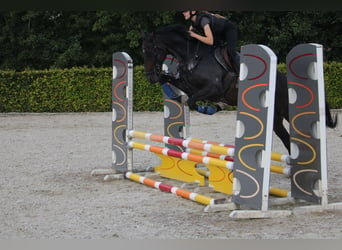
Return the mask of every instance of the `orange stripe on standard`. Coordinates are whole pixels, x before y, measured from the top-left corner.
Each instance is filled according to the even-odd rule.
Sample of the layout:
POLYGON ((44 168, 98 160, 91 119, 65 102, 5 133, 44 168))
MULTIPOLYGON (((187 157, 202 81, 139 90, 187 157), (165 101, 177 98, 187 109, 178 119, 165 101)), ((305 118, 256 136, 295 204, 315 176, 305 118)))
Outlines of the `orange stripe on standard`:
POLYGON ((249 140, 257 138, 261 135, 264 130, 264 125, 260 118, 259 118, 256 116, 252 114, 245 112, 240 112, 240 114, 244 115, 249 116, 254 119, 259 123, 260 127, 260 128, 259 132, 252 136, 244 136, 244 139, 249 140))
POLYGON ((307 138, 311 138, 311 135, 310 134, 306 134, 302 132, 296 127, 295 122, 298 117, 305 115, 309 115, 309 114, 313 115, 317 113, 315 112, 303 112, 298 114, 293 117, 291 123, 292 127, 297 133, 298 134, 302 136, 307 138))
POLYGON ((113 102, 114 105, 118 105, 121 109, 123 112, 122 118, 115 121, 117 123, 119 123, 125 120, 127 116, 127 111, 125 107, 120 103, 116 102, 113 102))
POLYGON ((311 151, 313 155, 312 158, 305 162, 299 162, 298 160, 297 164, 306 165, 310 164, 315 161, 316 157, 316 151, 314 147, 307 142, 298 138, 292 137, 291 138, 291 139, 296 141, 300 142, 308 147, 311 151))
POLYGON ((121 126, 117 126, 113 131, 113 133, 115 141, 122 145, 124 144, 124 141, 119 140, 117 136, 118 134, 118 132, 117 131, 121 128, 125 128, 128 126, 124 125, 119 125, 121 126))
POLYGON ((240 162, 244 167, 253 171, 257 171, 255 170, 257 169, 247 164, 243 159, 242 155, 241 155, 244 150, 248 148, 248 149, 252 147, 262 147, 265 145, 261 144, 249 144, 244 146, 239 150, 238 154, 238 158, 240 161, 240 162))
POLYGON ((182 125, 184 128, 184 122, 172 122, 174 123, 170 123, 167 127, 166 129, 167 133, 168 136, 172 136, 171 129, 173 126, 178 125, 182 125))

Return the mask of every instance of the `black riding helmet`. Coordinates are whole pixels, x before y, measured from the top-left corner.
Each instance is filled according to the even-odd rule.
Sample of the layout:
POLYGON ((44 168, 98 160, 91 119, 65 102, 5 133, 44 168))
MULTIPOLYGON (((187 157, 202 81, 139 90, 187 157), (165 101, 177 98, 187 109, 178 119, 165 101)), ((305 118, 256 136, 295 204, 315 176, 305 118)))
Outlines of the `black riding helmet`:
POLYGON ((192 14, 193 10, 183 10, 182 13, 189 11, 190 15, 190 19, 194 16, 196 16, 198 14, 198 10, 197 12, 196 10, 194 14, 192 14))
POLYGON ((194 15, 195 17, 198 13, 198 10, 197 12, 196 10, 194 14, 191 13, 194 12, 190 10, 190 20, 194 15))

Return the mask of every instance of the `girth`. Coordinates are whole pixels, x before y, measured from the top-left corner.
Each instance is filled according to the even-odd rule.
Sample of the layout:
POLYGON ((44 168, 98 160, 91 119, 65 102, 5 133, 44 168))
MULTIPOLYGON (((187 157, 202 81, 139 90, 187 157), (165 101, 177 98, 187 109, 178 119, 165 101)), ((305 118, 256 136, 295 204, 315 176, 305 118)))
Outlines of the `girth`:
POLYGON ((232 63, 229 57, 228 58, 228 54, 227 47, 225 46, 223 47, 219 47, 215 48, 214 54, 215 58, 217 61, 226 71, 231 72, 235 72, 234 68, 232 65, 232 63))

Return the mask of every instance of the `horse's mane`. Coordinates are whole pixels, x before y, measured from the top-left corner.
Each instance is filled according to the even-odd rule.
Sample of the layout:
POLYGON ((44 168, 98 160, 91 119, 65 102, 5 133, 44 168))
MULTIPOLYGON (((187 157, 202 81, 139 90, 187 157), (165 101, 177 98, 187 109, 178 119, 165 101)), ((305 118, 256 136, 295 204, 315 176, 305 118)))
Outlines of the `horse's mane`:
POLYGON ((155 34, 162 35, 168 35, 176 33, 177 34, 188 39, 189 35, 187 31, 186 27, 180 24, 170 24, 172 25, 162 26, 157 28, 155 32, 155 34))

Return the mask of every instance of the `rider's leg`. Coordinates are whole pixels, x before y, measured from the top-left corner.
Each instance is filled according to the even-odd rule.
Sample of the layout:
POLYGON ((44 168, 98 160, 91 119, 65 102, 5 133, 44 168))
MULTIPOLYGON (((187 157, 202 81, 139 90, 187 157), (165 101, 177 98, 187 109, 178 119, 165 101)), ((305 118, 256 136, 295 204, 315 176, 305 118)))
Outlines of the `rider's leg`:
POLYGON ((239 60, 239 56, 237 52, 236 51, 237 42, 238 38, 237 30, 235 29, 228 29, 225 34, 225 38, 227 43, 228 56, 230 57, 230 60, 234 69, 235 73, 239 74, 239 64, 240 64, 239 60))

